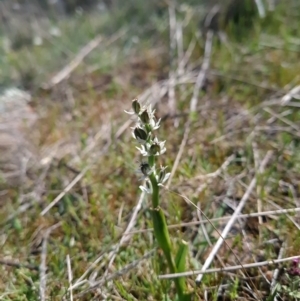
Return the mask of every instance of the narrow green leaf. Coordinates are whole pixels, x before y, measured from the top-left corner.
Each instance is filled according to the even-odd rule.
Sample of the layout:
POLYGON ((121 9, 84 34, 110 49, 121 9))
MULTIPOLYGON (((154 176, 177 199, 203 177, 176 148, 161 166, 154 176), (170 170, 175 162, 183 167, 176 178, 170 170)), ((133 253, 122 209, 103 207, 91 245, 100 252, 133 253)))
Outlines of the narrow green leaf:
POLYGON ((152 213, 154 232, 155 236, 158 242, 159 246, 164 252, 165 254, 167 253, 171 254, 171 243, 167 226, 165 219, 165 217, 160 207, 154 209, 152 209, 152 213))
POLYGON ((186 270, 185 266, 186 264, 186 257, 188 253, 188 243, 183 240, 182 240, 176 255, 175 260, 175 261, 177 272, 185 272, 186 270))

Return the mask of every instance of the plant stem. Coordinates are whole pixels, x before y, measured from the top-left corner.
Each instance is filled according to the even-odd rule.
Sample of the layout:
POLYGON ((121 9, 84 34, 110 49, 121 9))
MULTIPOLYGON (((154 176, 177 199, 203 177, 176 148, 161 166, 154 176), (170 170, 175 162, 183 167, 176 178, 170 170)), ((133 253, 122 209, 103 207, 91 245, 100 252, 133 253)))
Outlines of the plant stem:
MULTIPOLYGON (((157 156, 165 152, 165 141, 160 142, 154 135, 153 131, 159 128, 160 124, 160 120, 157 122, 154 115, 155 111, 151 109, 151 105, 142 107, 138 100, 134 99, 132 103, 133 112, 138 116, 138 122, 136 126, 133 130, 133 137, 142 144, 142 148, 138 148, 143 156, 148 156, 148 163, 142 162, 140 165, 140 172, 146 177, 148 177, 147 181, 144 186, 140 186, 141 190, 145 191, 149 193, 149 179, 151 184, 152 204, 152 211, 151 209, 153 223, 154 233, 159 246, 162 249, 171 273, 182 272, 185 270, 186 255, 188 251, 188 247, 185 243, 181 243, 174 260, 173 255, 173 251, 169 233, 164 213, 160 206, 159 191, 160 186, 167 180, 170 174, 165 172, 166 167, 160 167, 159 172, 156 169, 156 158, 153 154, 157 156)), ((176 278, 174 280, 177 293, 176 301, 191 301, 191 294, 185 293, 185 282, 183 278, 176 278)))
MULTIPOLYGON (((164 214, 162 210, 159 205, 159 187, 155 176, 155 172, 153 171, 149 178, 151 182, 152 188, 152 214, 154 233, 157 240, 160 248, 162 249, 168 264, 171 273, 176 273, 177 269, 172 255, 172 247, 168 229, 164 214)), ((185 289, 185 284, 182 279, 176 278, 174 280, 178 296, 180 301, 189 300, 188 295, 184 293, 185 289)), ((154 156, 149 156, 148 162, 151 167, 154 167, 155 161, 154 156)))
POLYGON ((155 164, 155 156, 149 156, 148 159, 148 164, 149 164, 151 168, 153 168, 155 164))

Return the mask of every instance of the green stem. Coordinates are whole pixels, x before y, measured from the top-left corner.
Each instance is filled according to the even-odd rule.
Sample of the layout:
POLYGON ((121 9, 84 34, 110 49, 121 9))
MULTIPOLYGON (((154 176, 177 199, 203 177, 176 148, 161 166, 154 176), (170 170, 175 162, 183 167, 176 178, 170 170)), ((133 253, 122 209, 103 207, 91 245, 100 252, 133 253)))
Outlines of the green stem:
POLYGON ((148 163, 152 169, 153 166, 154 168, 155 162, 155 156, 149 156, 148 159, 148 163))
MULTIPOLYGON (((151 182, 152 188, 152 214, 154 233, 156 238, 158 242, 159 247, 162 249, 168 264, 171 273, 176 273, 177 269, 172 255, 172 247, 169 233, 167 225, 164 214, 162 210, 159 205, 159 188, 157 180, 155 176, 155 171, 153 171, 149 178, 151 182)), ((187 294, 185 294, 185 283, 179 278, 175 278, 174 280, 178 296, 180 301, 190 300, 187 294)), ((154 167, 155 161, 154 156, 149 156, 148 162, 151 167, 154 167)))

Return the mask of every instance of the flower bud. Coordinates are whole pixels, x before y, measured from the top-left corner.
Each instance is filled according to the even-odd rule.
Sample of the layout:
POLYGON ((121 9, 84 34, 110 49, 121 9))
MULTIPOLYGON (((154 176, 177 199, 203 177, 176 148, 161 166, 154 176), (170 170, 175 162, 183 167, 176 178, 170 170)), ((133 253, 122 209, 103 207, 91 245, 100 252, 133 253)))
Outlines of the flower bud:
POLYGON ((143 174, 143 175, 148 176, 151 172, 151 168, 149 164, 145 162, 144 162, 140 164, 140 169, 143 174))
POLYGON ((140 189, 144 192, 148 194, 152 194, 152 188, 151 184, 149 180, 147 180, 146 179, 145 184, 144 186, 139 186, 140 189))
POLYGON ((166 168, 161 168, 160 172, 159 170, 158 182, 161 183, 162 183, 165 177, 166 173, 166 168))
POLYGON ((161 185, 169 179, 170 175, 170 173, 166 173, 166 168, 168 167, 161 167, 158 175, 157 180, 159 183, 159 185, 161 185))
POLYGON ((141 121, 145 124, 149 124, 150 120, 149 114, 148 114, 147 110, 145 110, 141 113, 140 117, 141 121))
POLYGON ((142 128, 138 127, 136 127, 133 132, 135 137, 136 137, 137 140, 146 141, 147 139, 147 134, 142 128))
POLYGON ((139 101, 138 103, 138 99, 134 99, 132 102, 132 106, 134 113, 138 115, 140 111, 140 107, 141 108, 139 101))
POLYGON ((154 155, 158 153, 160 153, 161 149, 159 144, 157 143, 153 143, 150 148, 149 151, 152 155, 154 155))
POLYGON ((151 191, 152 188, 150 182, 148 181, 150 180, 146 181, 145 185, 148 191, 151 191))

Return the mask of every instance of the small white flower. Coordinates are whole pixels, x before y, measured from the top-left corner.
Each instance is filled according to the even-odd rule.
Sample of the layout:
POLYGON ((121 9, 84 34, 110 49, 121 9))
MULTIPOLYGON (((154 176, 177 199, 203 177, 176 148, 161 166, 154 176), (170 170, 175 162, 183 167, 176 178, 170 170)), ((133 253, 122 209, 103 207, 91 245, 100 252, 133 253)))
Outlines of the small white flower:
POLYGON ((142 155, 143 156, 158 156, 166 152, 165 141, 159 142, 157 138, 156 137, 149 143, 145 143, 139 148, 140 147, 136 147, 140 152, 142 155))
POLYGON ((152 111, 151 104, 147 106, 145 106, 140 110, 139 117, 141 124, 146 125, 150 125, 151 129, 151 130, 155 130, 159 128, 161 119, 160 118, 157 122, 155 116, 155 109, 153 110, 152 111))
POLYGON ((137 140, 141 145, 142 143, 142 145, 146 143, 149 136, 145 130, 138 125, 133 129, 133 130, 132 134, 133 138, 137 140))
POLYGON ((169 179, 170 175, 170 173, 167 173, 163 179, 162 182, 158 183, 158 186, 163 186, 163 182, 164 183, 169 179))
POLYGON ((159 173, 157 176, 157 181, 160 183, 157 185, 162 186, 162 184, 168 180, 170 176, 170 173, 166 173, 166 169, 167 167, 168 166, 164 167, 161 166, 159 173))
POLYGON ((135 147, 139 150, 143 157, 144 156, 149 156, 149 154, 145 146, 143 145, 141 145, 141 148, 137 147, 135 147))
POLYGON ((162 154, 166 152, 165 141, 163 141, 159 142, 157 138, 158 137, 155 137, 152 142, 151 146, 149 147, 149 151, 151 155, 157 156, 162 154))
POLYGON ((138 180, 143 180, 147 179, 150 174, 152 174, 152 172, 156 169, 153 167, 151 168, 149 164, 146 162, 141 162, 139 168, 136 172, 141 175, 143 176, 138 180))
POLYGON ((150 181, 146 181, 144 186, 143 187, 142 185, 138 187, 144 192, 148 194, 152 194, 152 187, 150 181))
POLYGON ((130 115, 134 115, 135 113, 136 112, 128 111, 124 110, 124 112, 130 115))
POLYGON ((138 100, 136 99, 135 98, 132 102, 132 106, 133 112, 124 110, 124 112, 130 115, 134 115, 134 114, 138 115, 140 112, 141 105, 140 104, 138 100))
POLYGON ((155 118, 154 116, 150 121, 150 125, 152 130, 155 130, 159 128, 160 127, 160 123, 161 119, 159 119, 156 123, 155 118))

